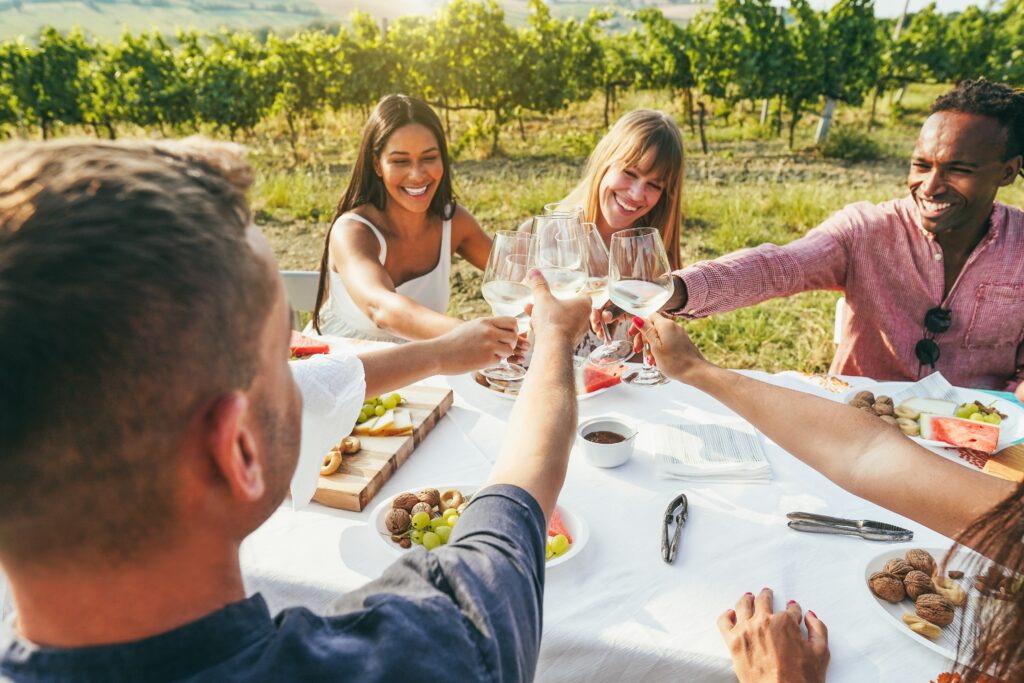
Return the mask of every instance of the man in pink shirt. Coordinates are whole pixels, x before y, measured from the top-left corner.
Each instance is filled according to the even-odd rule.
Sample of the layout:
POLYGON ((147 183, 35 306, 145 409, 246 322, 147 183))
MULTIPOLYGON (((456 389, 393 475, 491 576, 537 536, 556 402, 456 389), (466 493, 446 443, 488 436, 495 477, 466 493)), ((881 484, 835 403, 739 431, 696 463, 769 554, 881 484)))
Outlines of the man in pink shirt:
POLYGON ((847 206, 801 238, 784 246, 766 244, 689 266, 675 274, 676 291, 663 310, 687 318, 697 318, 752 305, 771 298, 820 289, 844 291, 846 299, 841 341, 829 371, 836 374, 860 375, 882 380, 916 380, 938 370, 954 385, 1013 390, 1024 375, 1024 211, 995 201, 998 188, 1012 184, 1021 170, 1024 151, 1024 91, 982 80, 966 81, 936 100, 917 140, 908 177, 909 196, 875 205, 863 202, 847 206))

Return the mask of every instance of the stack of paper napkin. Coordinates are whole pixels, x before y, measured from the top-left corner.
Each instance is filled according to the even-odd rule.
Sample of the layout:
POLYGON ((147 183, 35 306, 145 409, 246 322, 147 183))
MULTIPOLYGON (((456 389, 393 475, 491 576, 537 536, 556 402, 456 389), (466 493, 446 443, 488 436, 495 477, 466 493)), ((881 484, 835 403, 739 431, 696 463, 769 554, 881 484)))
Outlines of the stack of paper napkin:
POLYGON ((730 424, 705 424, 687 423, 650 425, 647 429, 657 471, 661 477, 726 483, 765 483, 771 480, 771 468, 767 459, 760 434, 748 423, 740 421, 730 424))

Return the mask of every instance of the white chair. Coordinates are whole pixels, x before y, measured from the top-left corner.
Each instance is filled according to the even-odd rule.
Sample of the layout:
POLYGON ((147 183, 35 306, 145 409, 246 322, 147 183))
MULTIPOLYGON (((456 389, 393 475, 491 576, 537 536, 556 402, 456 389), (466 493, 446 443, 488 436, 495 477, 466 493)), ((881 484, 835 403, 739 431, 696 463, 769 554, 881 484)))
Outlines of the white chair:
POLYGON ((287 301, 292 310, 293 329, 299 329, 300 320, 299 311, 310 311, 314 310, 319 280, 319 271, 281 271, 287 301))
POLYGON ((845 297, 841 296, 836 302, 835 311, 834 334, 833 342, 838 345, 841 341, 844 322, 845 304, 845 297))

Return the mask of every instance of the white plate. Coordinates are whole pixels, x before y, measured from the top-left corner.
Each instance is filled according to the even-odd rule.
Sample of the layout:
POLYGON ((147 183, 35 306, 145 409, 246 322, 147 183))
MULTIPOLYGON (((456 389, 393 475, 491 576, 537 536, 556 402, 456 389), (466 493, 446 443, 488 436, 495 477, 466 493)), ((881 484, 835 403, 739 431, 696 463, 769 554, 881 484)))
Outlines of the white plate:
MULTIPOLYGON (((1024 437, 1024 409, 1015 403, 981 391, 955 387, 957 405, 977 400, 984 405, 992 405, 1001 413, 1008 416, 1000 424, 1000 437, 998 443, 999 450, 1024 437)), ((876 396, 883 395, 894 397, 912 385, 906 382, 884 382, 865 385, 853 388, 843 394, 842 401, 847 404, 859 391, 870 391, 876 396)), ((916 442, 925 446, 945 448, 956 448, 947 443, 914 437, 909 437, 916 442)))
MULTIPOLYGON (((567 529, 573 538, 573 542, 568 551, 564 554, 546 562, 546 568, 551 568, 563 564, 580 553, 589 539, 589 529, 585 521, 563 505, 558 504, 557 508, 567 529)), ((371 516, 379 539, 393 554, 400 555, 415 550, 418 546, 414 545, 409 549, 404 549, 391 540, 385 524, 386 515, 391 508, 393 497, 389 497, 378 505, 374 510, 371 516)), ((455 488, 465 496, 470 496, 478 490, 478 486, 449 486, 437 487, 439 491, 455 488)))
MULTIPOLYGON (((467 376, 470 384, 488 395, 494 395, 510 401, 515 401, 518 397, 518 393, 513 394, 500 391, 494 388, 481 386, 475 379, 472 373, 467 376)), ((610 386, 589 393, 577 394, 577 400, 586 400, 602 394, 618 386, 618 384, 610 386)))
MULTIPOLYGON (((964 570, 965 576, 957 582, 969 595, 964 605, 955 608, 953 622, 943 628, 939 639, 933 640, 912 631, 902 620, 903 613, 915 613, 914 602, 907 598, 897 605, 884 600, 872 594, 867 579, 874 573, 882 570, 887 561, 894 558, 904 558, 909 546, 887 549, 869 561, 858 579, 864 592, 882 615, 884 619, 909 638, 929 649, 951 660, 956 659, 957 643, 962 623, 975 624, 978 609, 993 598, 983 597, 973 586, 973 576, 981 572, 981 568, 990 564, 978 555, 965 548, 959 548, 946 570, 964 570)), ((969 661, 973 645, 972 631, 964 630, 965 646, 961 654, 961 661, 969 661)), ((937 564, 941 564, 948 551, 949 547, 923 548, 934 557, 937 564)))

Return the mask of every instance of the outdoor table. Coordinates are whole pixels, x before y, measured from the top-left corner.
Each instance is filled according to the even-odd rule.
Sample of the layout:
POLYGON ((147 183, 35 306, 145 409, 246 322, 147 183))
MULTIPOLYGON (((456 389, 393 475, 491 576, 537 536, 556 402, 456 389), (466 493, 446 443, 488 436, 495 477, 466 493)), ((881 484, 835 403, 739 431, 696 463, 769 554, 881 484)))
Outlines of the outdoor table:
MULTIPOLYGON (((651 454, 638 449, 630 463, 607 471, 589 466, 574 446, 560 503, 587 521, 590 540, 576 556, 546 572, 542 646, 537 681, 733 681, 730 660, 715 619, 745 592, 773 587, 778 610, 791 598, 817 613, 830 629, 830 681, 929 681, 952 665, 896 629, 876 610, 865 587, 864 572, 868 560, 889 549, 950 547, 952 541, 912 521, 848 493, 766 440, 773 478, 769 484, 696 483, 658 478, 651 454), (915 531, 912 544, 873 543, 850 537, 800 533, 787 528, 785 514, 794 510, 890 522, 915 531), (661 560, 661 525, 666 504, 681 491, 689 497, 689 516, 674 565, 661 560)), ((361 514, 311 505, 295 512, 288 501, 242 545, 241 559, 248 592, 262 592, 273 611, 299 604, 321 613, 337 596, 379 576, 396 557, 382 542, 370 519, 374 506, 401 492, 429 486, 478 485, 484 482, 501 443, 512 401, 475 387, 469 377, 431 378, 428 383, 456 387, 455 405, 361 514)), ((674 382, 658 387, 619 386, 579 403, 579 417, 612 416, 643 423, 718 420, 734 415, 716 400, 686 385, 674 382)), ((761 379, 837 399, 794 373, 745 373, 761 379)), ((870 384, 866 378, 845 378, 855 387, 870 384)))

